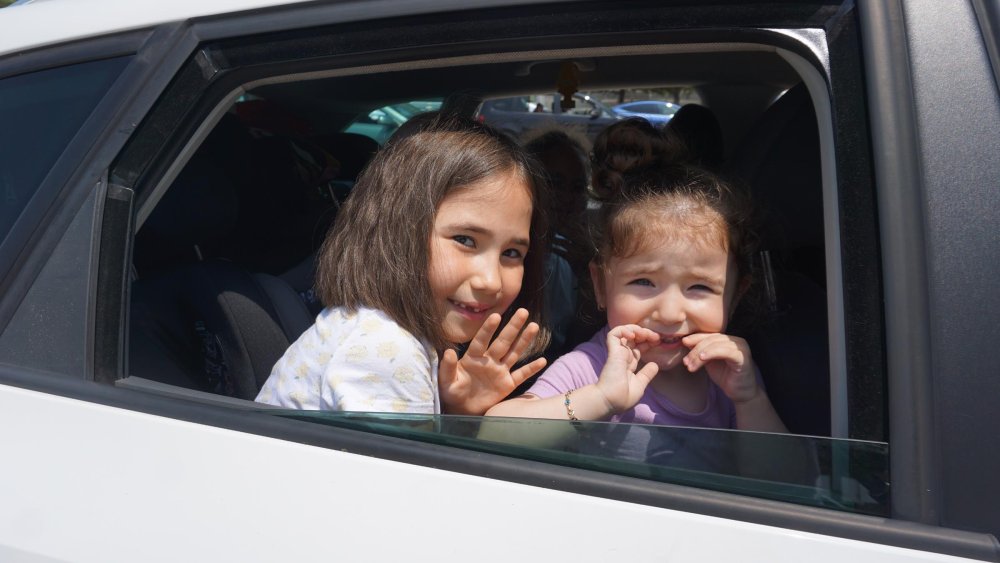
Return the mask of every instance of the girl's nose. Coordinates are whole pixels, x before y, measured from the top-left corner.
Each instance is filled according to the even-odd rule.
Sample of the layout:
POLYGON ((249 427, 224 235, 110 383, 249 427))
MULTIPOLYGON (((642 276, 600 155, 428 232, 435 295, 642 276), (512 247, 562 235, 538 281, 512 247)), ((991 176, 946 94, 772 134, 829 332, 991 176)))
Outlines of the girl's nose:
POLYGON ((670 324, 683 322, 686 318, 686 314, 683 296, 676 291, 668 290, 660 295, 658 302, 654 311, 655 320, 666 324, 670 324))
POLYGON ((499 264, 480 264, 471 279, 471 285, 474 290, 489 293, 498 293, 501 289, 501 277, 499 264))

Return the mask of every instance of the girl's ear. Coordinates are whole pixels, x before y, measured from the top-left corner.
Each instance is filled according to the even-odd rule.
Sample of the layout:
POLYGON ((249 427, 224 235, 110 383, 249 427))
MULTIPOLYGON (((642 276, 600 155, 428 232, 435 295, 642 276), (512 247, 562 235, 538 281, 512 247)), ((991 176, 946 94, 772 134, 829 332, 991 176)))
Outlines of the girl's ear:
POLYGON ((603 268, 598 265, 595 260, 589 263, 589 269, 594 289, 594 294, 599 310, 606 310, 605 293, 604 273, 603 268))

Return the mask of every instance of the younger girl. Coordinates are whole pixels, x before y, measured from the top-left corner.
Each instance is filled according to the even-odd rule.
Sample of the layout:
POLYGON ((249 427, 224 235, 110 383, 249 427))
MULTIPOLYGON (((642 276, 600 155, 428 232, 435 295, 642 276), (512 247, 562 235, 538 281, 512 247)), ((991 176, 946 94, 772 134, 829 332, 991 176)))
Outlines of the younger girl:
POLYGON ((746 340, 724 333, 736 302, 747 288, 754 240, 748 228, 749 203, 733 188, 710 173, 673 161, 678 149, 670 147, 658 131, 640 121, 624 121, 606 128, 595 144, 593 182, 596 193, 604 199, 597 254, 590 266, 598 307, 607 311, 608 325, 593 338, 557 360, 523 396, 494 406, 489 415, 613 421, 781 432, 786 431, 759 381, 746 340))
POLYGON ((545 347, 548 337, 539 333, 540 291, 543 281, 545 226, 541 223, 536 165, 517 145, 488 127, 469 120, 440 119, 378 153, 358 181, 320 252, 316 287, 326 308, 277 363, 256 400, 288 408, 389 412, 482 414, 546 364, 543 358, 513 371, 516 361, 545 347), (469 345, 460 361, 454 347, 464 343, 469 345), (491 342, 504 317, 508 324, 491 342))

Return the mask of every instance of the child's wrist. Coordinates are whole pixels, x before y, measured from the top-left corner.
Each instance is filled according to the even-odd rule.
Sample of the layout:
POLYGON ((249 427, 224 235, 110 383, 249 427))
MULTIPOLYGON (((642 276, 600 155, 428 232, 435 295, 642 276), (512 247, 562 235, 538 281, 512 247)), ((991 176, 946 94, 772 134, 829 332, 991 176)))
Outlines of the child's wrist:
POLYGON ((598 384, 592 384, 588 386, 593 388, 593 392, 599 399, 599 404, 604 410, 603 416, 598 417, 601 419, 607 418, 614 415, 619 414, 620 411, 614 406, 605 393, 598 384))
POLYGON ((730 398, 735 405, 747 405, 755 402, 759 402, 761 398, 766 398, 766 395, 759 385, 755 385, 753 391, 744 398, 730 398))

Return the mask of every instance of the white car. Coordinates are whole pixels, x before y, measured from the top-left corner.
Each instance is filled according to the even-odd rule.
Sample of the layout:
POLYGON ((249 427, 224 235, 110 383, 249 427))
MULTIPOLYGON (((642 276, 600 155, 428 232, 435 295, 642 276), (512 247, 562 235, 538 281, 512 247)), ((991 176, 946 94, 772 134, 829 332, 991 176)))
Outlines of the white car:
POLYGON ((796 2, 555 2, 537 5, 522 1, 35 0, 0 10, 0 561, 541 561, 827 561, 880 562, 1000 560, 1000 409, 999 293, 1000 105, 997 6, 983 0, 819 0, 796 2), (379 108, 414 100, 443 100, 440 108, 472 116, 484 99, 551 91, 566 60, 578 67, 580 83, 591 90, 691 86, 723 127, 727 171, 746 185, 767 214, 759 276, 769 281, 766 304, 744 329, 776 408, 793 435, 603 423, 466 417, 284 411, 251 402, 274 362, 315 313, 310 258, 377 141, 344 130, 379 108), (552 429, 573 429, 572 439, 540 447, 532 439, 552 429))

